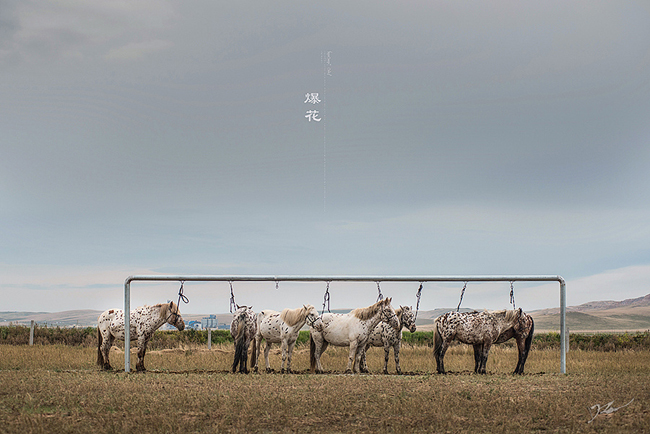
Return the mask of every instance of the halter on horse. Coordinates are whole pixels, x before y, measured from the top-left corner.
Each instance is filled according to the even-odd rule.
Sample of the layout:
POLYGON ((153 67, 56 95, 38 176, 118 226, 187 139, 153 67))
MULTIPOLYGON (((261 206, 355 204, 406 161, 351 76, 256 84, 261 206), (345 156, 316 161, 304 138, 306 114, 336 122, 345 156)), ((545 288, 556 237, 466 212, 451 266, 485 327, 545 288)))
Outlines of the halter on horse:
POLYGON ((485 374, 488 355, 491 345, 505 342, 514 337, 516 340, 519 353, 518 363, 513 374, 523 374, 526 360, 531 346, 534 329, 534 320, 520 309, 510 310, 460 313, 456 312, 449 312, 435 319, 434 346, 434 354, 437 364, 437 372, 445 374, 444 363, 444 355, 451 341, 455 339, 467 344, 473 345, 475 360, 475 373, 485 374))

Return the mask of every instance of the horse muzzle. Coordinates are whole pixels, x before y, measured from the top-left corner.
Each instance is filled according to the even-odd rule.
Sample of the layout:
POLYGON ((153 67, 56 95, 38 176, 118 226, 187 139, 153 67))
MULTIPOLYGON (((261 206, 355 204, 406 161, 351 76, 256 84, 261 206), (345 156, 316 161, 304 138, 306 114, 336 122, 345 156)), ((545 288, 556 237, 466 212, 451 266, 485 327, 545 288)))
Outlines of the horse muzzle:
POLYGON ((416 325, 412 325, 409 329, 410 332, 413 333, 416 331, 416 325))
POLYGON ((183 320, 179 320, 175 325, 176 325, 176 327, 179 331, 183 331, 185 327, 185 324, 183 320))
POLYGON ((319 318, 318 320, 313 323, 313 326, 319 333, 323 331, 324 327, 324 325, 321 319, 319 318))

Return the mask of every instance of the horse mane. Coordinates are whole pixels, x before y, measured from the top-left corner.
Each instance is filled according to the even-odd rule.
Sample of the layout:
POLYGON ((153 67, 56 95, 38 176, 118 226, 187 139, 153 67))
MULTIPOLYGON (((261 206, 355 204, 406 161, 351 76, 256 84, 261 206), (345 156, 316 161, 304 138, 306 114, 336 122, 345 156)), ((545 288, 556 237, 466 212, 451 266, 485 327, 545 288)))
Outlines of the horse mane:
POLYGON ((166 303, 157 304, 153 307, 159 308, 160 310, 160 318, 164 318, 163 319, 168 317, 170 313, 170 305, 171 303, 171 313, 178 313, 178 309, 176 305, 172 300, 170 303, 166 303))
POLYGON ((283 321, 290 327, 294 326, 300 322, 305 320, 307 313, 314 307, 311 305, 304 305, 303 307, 292 309, 287 308, 282 311, 280 316, 283 321))
POLYGON ((501 310, 493 311, 489 311, 487 312, 495 316, 502 316, 506 322, 512 322, 516 321, 520 317, 521 309, 513 310, 508 310, 505 309, 501 310))
POLYGON ((390 303, 391 298, 387 298, 379 301, 372 305, 364 308, 358 308, 351 311, 350 314, 355 316, 359 319, 363 321, 367 320, 371 318, 384 306, 390 303))

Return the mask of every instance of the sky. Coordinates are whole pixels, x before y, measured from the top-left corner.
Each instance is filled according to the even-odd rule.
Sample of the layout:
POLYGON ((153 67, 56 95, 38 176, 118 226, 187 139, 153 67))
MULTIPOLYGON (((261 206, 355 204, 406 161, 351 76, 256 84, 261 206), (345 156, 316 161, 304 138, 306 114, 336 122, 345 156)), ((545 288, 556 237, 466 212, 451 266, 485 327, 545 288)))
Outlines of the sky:
MULTIPOLYGON (((650 293, 650 5, 643 1, 353 1, 304 2, 198 1, 4 1, 0 10, 0 311, 102 310, 124 306, 124 279, 136 274, 291 275, 561 275, 567 282, 567 305, 640 297, 650 293)), ((292 308, 308 303, 321 308, 326 283, 233 283, 236 301, 258 310, 292 308)), ((180 310, 189 313, 227 313, 230 296, 228 283, 186 283, 183 290, 191 301, 180 310)), ((493 309, 509 308, 510 283, 469 284, 462 306, 493 309)), ((558 283, 515 283, 516 305, 528 310, 559 306, 558 283)), ((331 283, 331 309, 362 307, 377 301, 377 284, 331 283)), ((420 309, 456 307, 463 282, 424 285, 420 309)), ((177 299, 178 282, 132 284, 132 306, 177 299)), ((415 305, 418 283, 380 285, 395 305, 415 305)))

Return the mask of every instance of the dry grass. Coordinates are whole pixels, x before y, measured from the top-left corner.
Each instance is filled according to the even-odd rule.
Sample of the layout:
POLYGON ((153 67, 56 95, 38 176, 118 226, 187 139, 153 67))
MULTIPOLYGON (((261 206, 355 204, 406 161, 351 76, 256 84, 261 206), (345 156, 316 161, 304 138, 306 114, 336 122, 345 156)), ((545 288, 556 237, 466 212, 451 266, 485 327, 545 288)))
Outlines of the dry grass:
MULTIPOLYGON (((473 354, 464 346, 450 348, 445 363, 453 374, 437 376, 431 349, 426 347, 403 348, 401 359, 402 369, 412 375, 307 375, 309 353, 306 347, 297 348, 293 366, 301 373, 294 375, 266 374, 228 374, 233 355, 231 346, 217 347, 211 351, 194 349, 153 351, 147 354, 147 374, 123 373, 123 353, 113 350, 112 357, 115 372, 100 372, 95 365, 96 350, 80 347, 48 346, 0 346, 0 432, 147 432, 217 432, 221 431, 284 432, 406 432, 411 431, 442 432, 527 432, 542 431, 597 432, 644 432, 650 425, 650 353, 646 351, 608 352, 574 351, 569 353, 567 363, 568 375, 559 374, 559 355, 557 351, 536 351, 531 354, 524 376, 510 376, 516 362, 516 350, 495 347, 488 362, 489 375, 479 376, 469 372, 473 367, 473 354), (599 416, 591 425, 588 407, 613 401, 617 407, 633 399, 632 404, 608 416, 599 416)), ((347 350, 329 347, 322 359, 326 371, 342 372, 346 365, 347 350)), ((383 349, 374 349, 367 355, 371 371, 379 373, 383 365, 383 349)), ((271 365, 277 368, 280 362, 277 350, 272 352, 271 365)), ((392 353, 388 369, 394 373, 392 353)))

